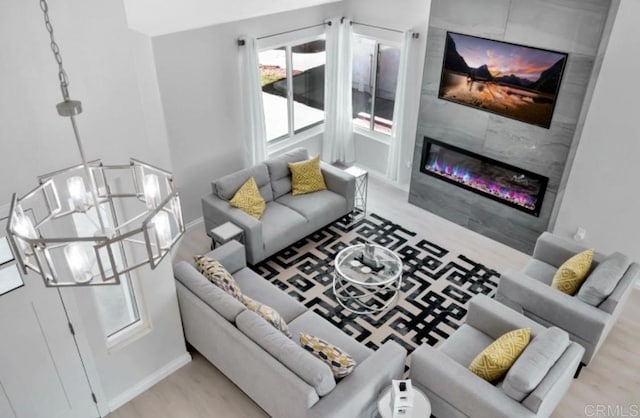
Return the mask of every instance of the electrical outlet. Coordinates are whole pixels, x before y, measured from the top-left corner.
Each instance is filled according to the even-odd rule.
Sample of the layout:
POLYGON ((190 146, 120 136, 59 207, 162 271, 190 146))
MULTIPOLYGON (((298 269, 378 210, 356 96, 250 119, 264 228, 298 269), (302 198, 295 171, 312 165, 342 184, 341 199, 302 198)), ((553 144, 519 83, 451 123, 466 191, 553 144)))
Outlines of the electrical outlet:
POLYGON ((574 233, 573 239, 576 241, 582 241, 585 239, 586 235, 586 229, 582 227, 578 227, 575 234, 574 233))

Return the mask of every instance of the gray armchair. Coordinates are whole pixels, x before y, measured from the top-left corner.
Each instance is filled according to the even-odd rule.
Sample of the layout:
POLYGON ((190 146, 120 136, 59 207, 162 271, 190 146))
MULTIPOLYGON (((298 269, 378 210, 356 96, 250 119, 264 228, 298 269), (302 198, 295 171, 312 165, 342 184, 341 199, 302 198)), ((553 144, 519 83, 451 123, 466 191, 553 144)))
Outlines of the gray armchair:
POLYGON ((556 326, 568 332, 572 341, 577 342, 585 348, 582 365, 587 365, 601 346, 618 317, 629 294, 640 273, 640 265, 631 262, 619 252, 606 257, 599 253, 595 254, 591 270, 579 293, 573 296, 560 292, 550 286, 554 275, 559 266, 572 256, 587 249, 574 242, 545 232, 537 240, 532 259, 522 271, 507 271, 502 274, 497 293, 496 299, 540 323, 546 326, 556 326), (602 287, 604 284, 605 290, 595 301, 589 297, 587 287, 602 287))
POLYGON ((570 386, 572 378, 584 351, 578 344, 570 342, 566 333, 558 328, 548 329, 521 315, 515 313, 507 307, 483 295, 472 298, 466 322, 437 349, 424 345, 415 350, 412 356, 410 376, 414 385, 423 390, 431 402, 433 415, 439 418, 460 417, 488 418, 517 418, 549 417, 570 386), (525 327, 531 328, 532 340, 502 381, 491 384, 468 370, 469 365, 478 353, 506 332, 525 327), (523 392, 514 391, 510 383, 514 379, 522 381, 523 372, 530 388, 523 392), (549 358, 548 367, 540 367, 539 358, 549 358), (551 333, 555 338, 552 343, 544 338, 551 333), (533 348, 537 337, 540 344, 533 348), (509 376, 513 372, 519 377, 509 376), (527 359, 527 350, 531 350, 527 359))

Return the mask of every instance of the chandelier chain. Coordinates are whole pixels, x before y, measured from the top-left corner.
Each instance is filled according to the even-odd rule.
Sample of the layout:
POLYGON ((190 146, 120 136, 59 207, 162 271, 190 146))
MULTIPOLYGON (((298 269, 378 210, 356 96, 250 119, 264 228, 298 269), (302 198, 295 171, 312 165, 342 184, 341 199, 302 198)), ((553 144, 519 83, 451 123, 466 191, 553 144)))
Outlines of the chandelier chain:
POLYGON ((44 15, 45 28, 49 34, 51 51, 53 52, 54 58, 58 66, 58 77, 63 98, 66 102, 70 100, 69 91, 68 92, 69 80, 67 74, 64 68, 60 49, 54 37, 54 30, 49 17, 49 7, 46 0, 39 0, 40 7, 44 15))

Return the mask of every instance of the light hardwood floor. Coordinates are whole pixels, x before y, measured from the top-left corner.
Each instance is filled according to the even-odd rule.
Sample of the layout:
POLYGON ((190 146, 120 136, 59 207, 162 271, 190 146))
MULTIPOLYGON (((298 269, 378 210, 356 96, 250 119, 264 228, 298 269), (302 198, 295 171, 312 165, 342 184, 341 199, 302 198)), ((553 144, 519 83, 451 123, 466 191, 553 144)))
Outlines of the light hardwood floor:
MULTIPOLYGON (((558 418, 583 417, 632 417, 640 406, 640 324, 640 291, 635 288, 619 320, 590 366, 584 369, 579 379, 574 380, 570 389, 553 415, 558 418), (611 406, 610 413, 596 414, 598 405, 611 406)), ((110 418, 156 418, 169 417, 192 418, 235 417, 249 418, 269 416, 203 357, 194 351, 192 362, 111 414, 110 418)), ((370 178, 368 210, 396 222, 445 248, 458 251, 498 271, 522 268, 529 256, 436 216, 407 203, 407 193, 375 178, 370 178)), ((174 255, 174 261, 190 259, 193 255, 207 252, 210 243, 201 224, 188 232, 174 255)))

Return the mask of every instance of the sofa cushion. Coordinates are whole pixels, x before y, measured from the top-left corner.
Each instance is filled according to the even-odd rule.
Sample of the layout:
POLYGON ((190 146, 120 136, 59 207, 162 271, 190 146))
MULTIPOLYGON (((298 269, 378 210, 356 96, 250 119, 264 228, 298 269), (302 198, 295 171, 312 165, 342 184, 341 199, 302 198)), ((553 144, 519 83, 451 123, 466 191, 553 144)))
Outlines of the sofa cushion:
POLYGON ((479 354, 474 359, 469 366, 470 371, 489 382, 495 382, 503 378, 530 342, 531 332, 531 328, 523 328, 511 331, 504 334, 497 339, 479 354))
POLYGON ((478 354, 494 341, 494 339, 480 331, 472 327, 467 324, 463 324, 448 338, 437 348, 442 352, 462 366, 466 368, 478 354))
POLYGON ((233 322, 238 315, 247 309, 242 303, 219 288, 208 280, 191 265, 185 262, 179 262, 173 268, 175 278, 199 298, 228 321, 233 322))
POLYGON ((324 362, 330 367, 335 378, 340 379, 346 377, 354 370, 356 363, 350 355, 342 350, 338 347, 324 340, 303 332, 299 334, 300 343, 303 348, 324 362))
POLYGON ((242 295, 241 300, 243 304, 247 307, 247 309, 257 314, 276 329, 281 332, 288 338, 292 338, 292 334, 286 322, 278 312, 278 311, 265 304, 258 302, 246 295, 242 295))
POLYGON ((558 269, 554 266, 541 261, 535 259, 531 259, 524 268, 523 271, 524 274, 550 286, 553 280, 554 276, 558 269))
POLYGON ((540 383, 560 357, 564 353, 570 342, 568 333, 556 327, 552 327, 546 329, 542 332, 533 338, 527 347, 508 372, 502 384, 503 391, 510 397, 519 402, 526 398, 540 383))
POLYGON ((198 255, 193 257, 196 264, 197 270, 207 279, 234 298, 241 300, 242 292, 232 275, 227 271, 225 267, 216 260, 205 256, 198 255))
POLYGON ((591 248, 575 255, 562 264, 554 276, 551 287, 570 295, 574 295, 585 280, 590 270, 595 249, 591 248))
POLYGON ((230 201, 230 205, 239 208, 249 215, 257 219, 260 219, 266 207, 266 203, 259 191, 256 183, 254 177, 250 177, 238 190, 230 201))
POLYGON ((630 259, 622 253, 615 252, 602 261, 587 278, 581 287, 577 295, 580 300, 593 306, 598 306, 612 293, 628 268, 630 264, 630 259))
POLYGON ((235 273, 234 278, 241 288, 244 295, 246 295, 257 301, 266 303, 273 308, 278 311, 284 320, 289 323, 303 313, 307 311, 306 307, 298 301, 284 292, 250 269, 244 268, 235 273))
POLYGON ((265 211, 261 219, 262 225, 262 235, 265 251, 270 254, 288 246, 296 236, 302 237, 310 232, 307 219, 297 212, 279 203, 272 201, 267 204, 265 211))
POLYGON ((246 311, 237 317, 236 324, 239 330, 300 378, 315 389, 319 396, 323 396, 332 391, 337 386, 329 366, 306 351, 295 342, 282 334, 253 312, 246 311))
POLYGON ((319 228, 337 219, 346 213, 347 201, 343 196, 328 190, 323 190, 313 193, 295 196, 289 193, 277 199, 276 202, 284 205, 296 211, 306 218, 312 225, 314 230, 319 228))
POLYGON ((326 185, 320 166, 320 157, 319 155, 311 159, 288 164, 292 177, 292 194, 295 196, 303 194, 311 193, 327 189, 326 185))
POLYGON ((266 202, 273 201, 273 195, 268 171, 265 164, 259 164, 251 167, 229 174, 218 179, 213 182, 213 191, 222 199, 227 201, 231 200, 240 187, 251 177, 254 177, 260 193, 266 202))
POLYGON ((346 352, 359 364, 360 364, 374 352, 371 349, 360 343, 333 325, 328 321, 312 311, 307 311, 288 324, 294 336, 294 341, 300 333, 307 333, 316 336, 337 346, 346 352))
POLYGON ((291 192, 291 174, 288 163, 306 160, 309 158, 307 150, 303 148, 297 148, 275 158, 265 161, 269 173, 273 195, 273 199, 277 199, 281 196, 291 192))

